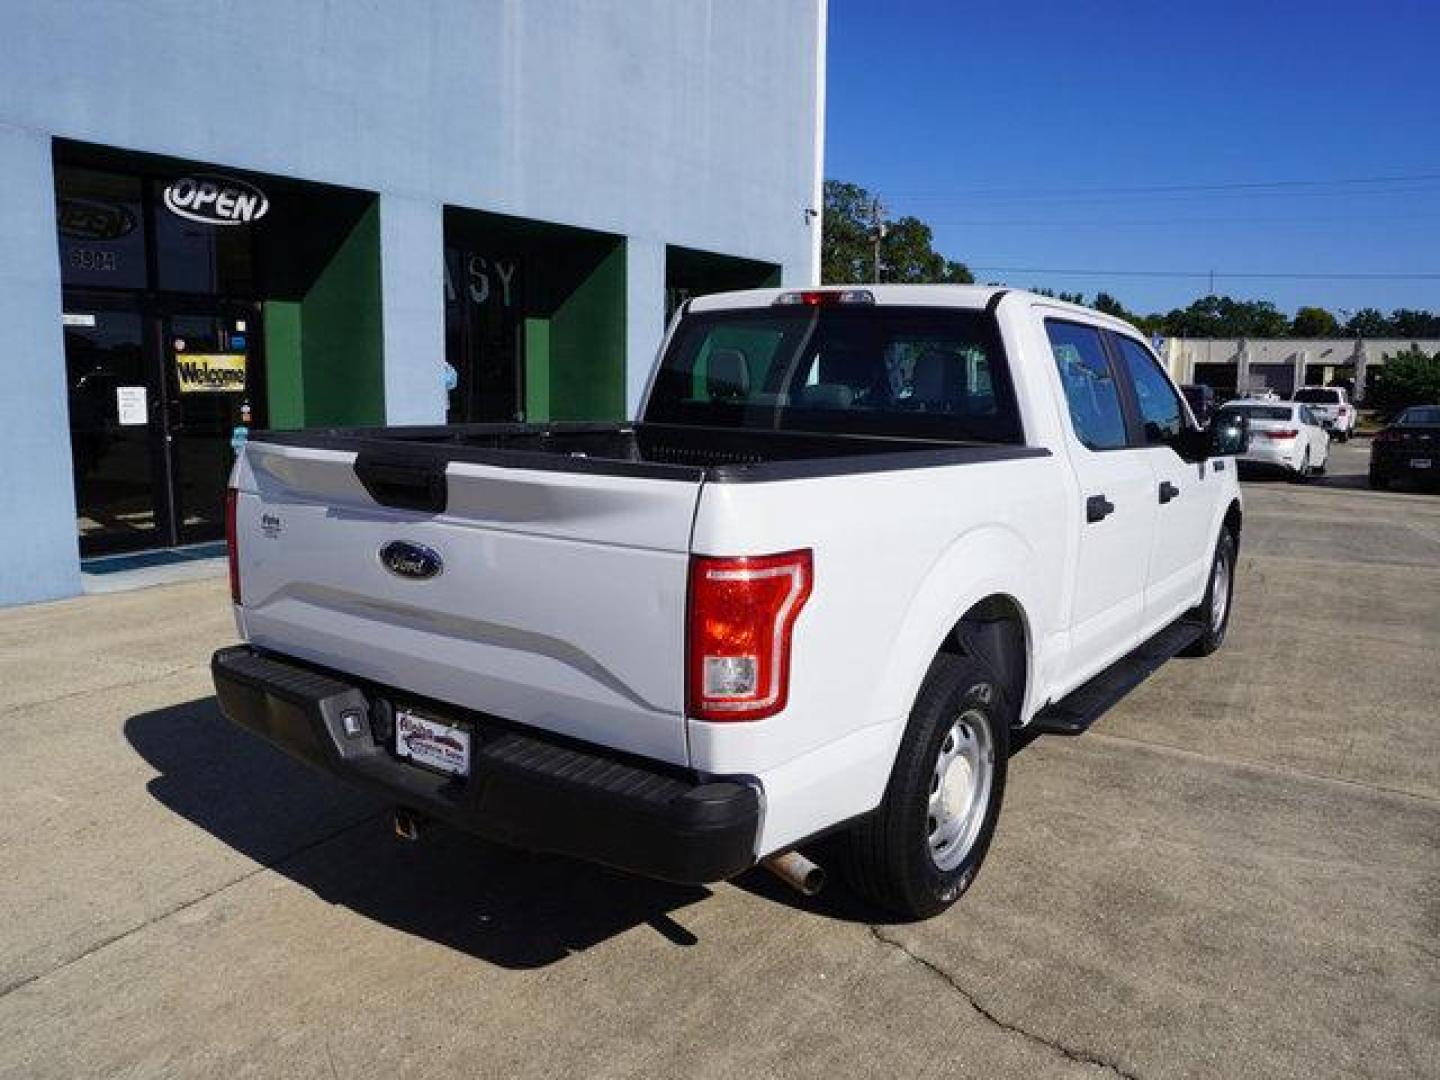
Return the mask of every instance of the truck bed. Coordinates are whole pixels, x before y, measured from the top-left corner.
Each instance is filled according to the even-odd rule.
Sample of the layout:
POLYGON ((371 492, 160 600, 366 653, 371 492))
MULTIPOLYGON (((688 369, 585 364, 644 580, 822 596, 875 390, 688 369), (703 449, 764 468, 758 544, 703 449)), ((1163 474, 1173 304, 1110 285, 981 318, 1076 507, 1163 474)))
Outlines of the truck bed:
POLYGON ((558 423, 542 425, 488 424, 371 428, 337 428, 287 432, 265 431, 252 434, 252 441, 304 448, 356 452, 358 473, 364 476, 368 461, 431 469, 450 461, 527 469, 555 470, 697 482, 755 482, 1045 456, 1049 451, 1016 445, 755 429, 705 428, 679 425, 558 423))

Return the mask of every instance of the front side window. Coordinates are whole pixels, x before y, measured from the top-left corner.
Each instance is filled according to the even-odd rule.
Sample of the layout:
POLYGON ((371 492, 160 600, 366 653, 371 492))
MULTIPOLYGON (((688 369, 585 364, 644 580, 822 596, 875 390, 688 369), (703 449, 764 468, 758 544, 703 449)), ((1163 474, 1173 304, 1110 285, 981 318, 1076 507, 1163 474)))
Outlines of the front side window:
POLYGON ((661 363, 644 418, 649 423, 860 434, 947 440, 1013 443, 1022 441, 1021 426, 1001 343, 993 318, 978 310, 876 306, 795 305, 686 315, 661 363))
POLYGON ((1119 394, 1099 330, 1091 326, 1049 319, 1045 325, 1065 395, 1070 416, 1077 438, 1090 450, 1116 449, 1126 445, 1126 429, 1119 394))
POLYGON ((1182 401, 1170 381, 1151 354, 1143 346, 1129 338, 1117 335, 1115 339, 1132 381, 1143 430, 1144 440, 1147 445, 1159 445, 1168 444, 1179 435, 1184 426, 1182 401))

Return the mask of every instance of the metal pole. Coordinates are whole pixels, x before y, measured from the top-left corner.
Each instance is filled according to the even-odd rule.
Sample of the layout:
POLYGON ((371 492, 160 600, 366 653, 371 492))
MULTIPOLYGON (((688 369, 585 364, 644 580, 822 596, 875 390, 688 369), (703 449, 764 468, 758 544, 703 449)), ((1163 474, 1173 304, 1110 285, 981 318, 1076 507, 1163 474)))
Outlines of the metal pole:
POLYGON ((885 234, 885 229, 882 217, 884 210, 877 196, 872 201, 873 252, 874 274, 874 281, 879 284, 881 280, 881 242, 885 234))

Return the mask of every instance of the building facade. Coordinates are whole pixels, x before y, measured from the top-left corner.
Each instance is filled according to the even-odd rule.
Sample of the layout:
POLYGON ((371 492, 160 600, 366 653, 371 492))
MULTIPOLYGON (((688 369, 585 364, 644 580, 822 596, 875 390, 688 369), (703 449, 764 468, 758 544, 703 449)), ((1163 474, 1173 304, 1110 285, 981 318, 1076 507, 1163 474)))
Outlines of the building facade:
POLYGON ((1171 374, 1179 382, 1209 385, 1223 396, 1271 390, 1284 397, 1300 386, 1343 385, 1362 401, 1367 381, 1383 369, 1384 357, 1417 348, 1428 353, 1440 352, 1440 341, 1401 339, 1193 339, 1171 338, 1164 340, 1162 352, 1171 374))
POLYGON ((104 0, 16 0, 3 6, 0 65, 0 603, 59 597, 79 592, 82 557, 211 541, 221 536, 223 491, 238 431, 269 427, 626 418, 636 407, 668 314, 686 296, 723 289, 814 282, 818 271, 825 28, 825 0, 348 0, 343 5, 250 0, 115 5, 104 0))

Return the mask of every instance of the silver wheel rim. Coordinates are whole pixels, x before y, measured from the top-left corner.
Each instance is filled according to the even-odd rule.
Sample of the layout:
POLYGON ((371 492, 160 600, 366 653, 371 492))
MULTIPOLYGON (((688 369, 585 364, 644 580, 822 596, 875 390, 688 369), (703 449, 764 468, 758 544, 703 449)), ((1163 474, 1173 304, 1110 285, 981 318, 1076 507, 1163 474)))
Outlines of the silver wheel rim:
POLYGON ((970 851, 983 825, 993 779, 994 753, 988 717, 978 709, 970 707, 952 721, 941 743, 930 785, 926 827, 930 855, 937 869, 948 872, 958 866, 970 851))
POLYGON ((1212 583, 1211 606, 1211 629, 1216 632, 1223 626, 1229 599, 1230 569, 1229 558, 1222 552, 1217 558, 1212 583))

